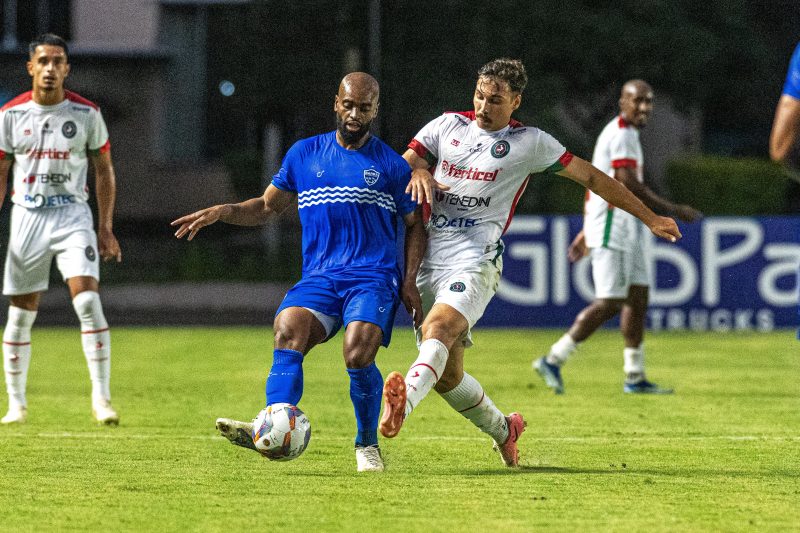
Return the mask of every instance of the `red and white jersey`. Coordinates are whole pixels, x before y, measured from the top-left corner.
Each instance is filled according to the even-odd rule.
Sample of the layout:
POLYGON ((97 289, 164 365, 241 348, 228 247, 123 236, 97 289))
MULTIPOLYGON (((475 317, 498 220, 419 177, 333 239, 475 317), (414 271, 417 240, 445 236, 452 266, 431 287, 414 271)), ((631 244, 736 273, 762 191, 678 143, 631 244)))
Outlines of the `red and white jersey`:
MULTIPOLYGON (((646 227, 641 221, 631 214, 610 204, 603 198, 587 189, 584 210, 584 233, 587 246, 591 248, 604 247, 621 250, 627 250, 641 238, 646 227)), ((605 126, 598 139, 593 153, 592 164, 602 171, 613 177, 615 169, 624 167, 635 169, 639 181, 643 183, 643 154, 638 129, 626 122, 622 117, 618 116, 605 126)))
POLYGON ((0 158, 13 160, 13 187, 10 197, 15 204, 28 208, 48 208, 88 202, 87 174, 89 153, 102 153, 110 149, 107 129, 98 106, 86 99, 69 91, 65 91, 65 100, 56 105, 44 106, 35 103, 29 90, 0 107, 0 158))
POLYGON ((548 134, 534 127, 526 127, 514 120, 501 130, 489 132, 478 127, 474 112, 445 113, 428 123, 412 140, 408 147, 432 164, 436 161, 434 179, 451 187, 449 191, 435 191, 428 226, 429 239, 424 264, 428 268, 451 268, 456 265, 472 264, 497 258, 504 249, 501 237, 509 226, 517 203, 527 185, 530 174, 545 171, 556 172, 563 169, 573 157, 561 144, 548 134))

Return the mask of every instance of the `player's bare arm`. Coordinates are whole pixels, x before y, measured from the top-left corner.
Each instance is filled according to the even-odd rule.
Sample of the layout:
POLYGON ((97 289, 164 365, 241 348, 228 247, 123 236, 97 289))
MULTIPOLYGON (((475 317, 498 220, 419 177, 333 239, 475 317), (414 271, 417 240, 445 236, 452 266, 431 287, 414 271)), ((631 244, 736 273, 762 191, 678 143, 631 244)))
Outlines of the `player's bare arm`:
POLYGON ((590 249, 586 246, 585 235, 582 229, 572 241, 568 248, 568 253, 567 255, 570 262, 576 262, 588 254, 590 249))
POLYGON ((426 250, 427 238, 422 217, 421 208, 417 208, 415 211, 404 216, 405 230, 405 267, 404 278, 400 293, 401 298, 408 313, 412 316, 415 327, 420 327, 424 319, 421 298, 416 283, 417 275, 426 250))
POLYGON ((578 157, 573 157, 569 164, 558 174, 573 180, 596 193, 608 202, 632 214, 644 222, 653 234, 661 238, 674 242, 682 236, 675 221, 668 217, 659 216, 650 209, 621 183, 607 175, 586 161, 578 157))
POLYGON ((110 150, 102 153, 90 155, 95 171, 95 184, 98 209, 98 243, 100 256, 106 261, 114 259, 119 263, 122 259, 121 248, 113 232, 113 218, 116 196, 116 180, 110 150))
POLYGON ((13 161, 9 159, 0 159, 0 206, 1 208, 6 194, 7 186, 8 173, 12 165, 13 161))
POLYGON ((412 168, 411 180, 406 188, 406 194, 410 193, 412 200, 417 202, 420 205, 424 203, 431 203, 434 189, 445 191, 450 190, 449 186, 435 181, 429 170, 430 166, 427 160, 409 148, 402 156, 412 168))
POLYGON ((792 149, 800 134, 800 100, 796 99, 789 95, 783 94, 780 99, 777 106, 769 142, 770 157, 775 161, 780 162, 786 161, 792 149))
POLYGON ((234 225, 251 226, 264 224, 271 216, 281 213, 295 200, 296 194, 278 188, 270 184, 262 196, 234 204, 222 204, 209 207, 181 217, 172 222, 171 226, 180 226, 174 235, 180 239, 188 234, 187 240, 192 240, 200 229, 219 221, 234 225))
POLYGON ((685 204, 676 204, 660 196, 647 186, 639 181, 633 168, 623 167, 614 170, 614 178, 622 183, 648 207, 655 212, 669 214, 687 222, 694 222, 702 217, 702 213, 690 206, 685 204))

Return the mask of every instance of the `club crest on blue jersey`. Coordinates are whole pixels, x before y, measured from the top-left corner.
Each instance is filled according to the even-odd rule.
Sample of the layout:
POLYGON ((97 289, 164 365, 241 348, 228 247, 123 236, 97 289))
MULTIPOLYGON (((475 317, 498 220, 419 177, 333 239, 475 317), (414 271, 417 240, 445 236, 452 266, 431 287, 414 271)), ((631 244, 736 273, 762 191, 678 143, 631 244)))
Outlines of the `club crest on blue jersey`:
POLYGON ((493 144, 490 151, 492 156, 496 158, 502 158, 506 156, 510 150, 510 144, 504 140, 500 140, 493 144))
POLYGON ((363 174, 365 182, 370 186, 374 185, 380 177, 380 173, 373 169, 365 169, 363 174))

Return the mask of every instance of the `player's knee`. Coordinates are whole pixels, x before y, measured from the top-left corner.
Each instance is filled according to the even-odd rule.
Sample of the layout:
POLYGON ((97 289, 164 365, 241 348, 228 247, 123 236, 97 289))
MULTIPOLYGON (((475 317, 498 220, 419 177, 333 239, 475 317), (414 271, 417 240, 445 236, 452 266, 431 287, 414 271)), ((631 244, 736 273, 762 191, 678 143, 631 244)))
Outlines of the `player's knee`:
POLYGON ((94 327, 106 327, 107 325, 104 315, 99 294, 94 291, 84 291, 77 294, 72 301, 74 309, 81 323, 94 327))
POLYGON ((344 354, 344 360, 347 368, 365 368, 373 363, 377 352, 376 348, 369 346, 361 346, 354 349, 346 350, 344 354))
POLYGON ((26 330, 30 330, 34 322, 38 312, 18 307, 11 305, 8 309, 7 325, 13 328, 26 330))
POLYGON ((445 372, 440 378, 434 386, 434 389, 437 393, 442 394, 453 390, 463 379, 463 369, 459 372, 445 372))
POLYGON ((422 325, 423 339, 436 339, 449 348, 451 347, 456 340, 458 340, 463 332, 458 331, 458 326, 441 319, 435 319, 422 325))

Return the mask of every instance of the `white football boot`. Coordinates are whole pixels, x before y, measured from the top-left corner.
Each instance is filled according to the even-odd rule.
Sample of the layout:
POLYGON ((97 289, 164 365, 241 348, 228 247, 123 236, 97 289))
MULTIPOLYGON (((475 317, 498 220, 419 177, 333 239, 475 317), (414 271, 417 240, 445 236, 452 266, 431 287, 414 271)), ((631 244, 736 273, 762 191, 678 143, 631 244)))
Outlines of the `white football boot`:
POLYGON ((24 406, 10 406, 7 413, 0 421, 4 425, 25 423, 27 419, 27 408, 24 406))
POLYGON ((358 472, 365 472, 369 471, 380 472, 384 471, 384 463, 378 445, 374 445, 372 446, 358 446, 355 448, 355 452, 357 463, 357 468, 358 472))
POLYGON ((113 425, 115 426, 119 424, 119 416, 112 406, 108 399, 100 399, 92 401, 92 414, 96 421, 101 425, 113 425))
POLYGON ((216 421, 216 427, 220 434, 230 441, 232 444, 256 451, 260 451, 255 446, 253 439, 253 422, 246 422, 228 418, 218 418, 216 421))

